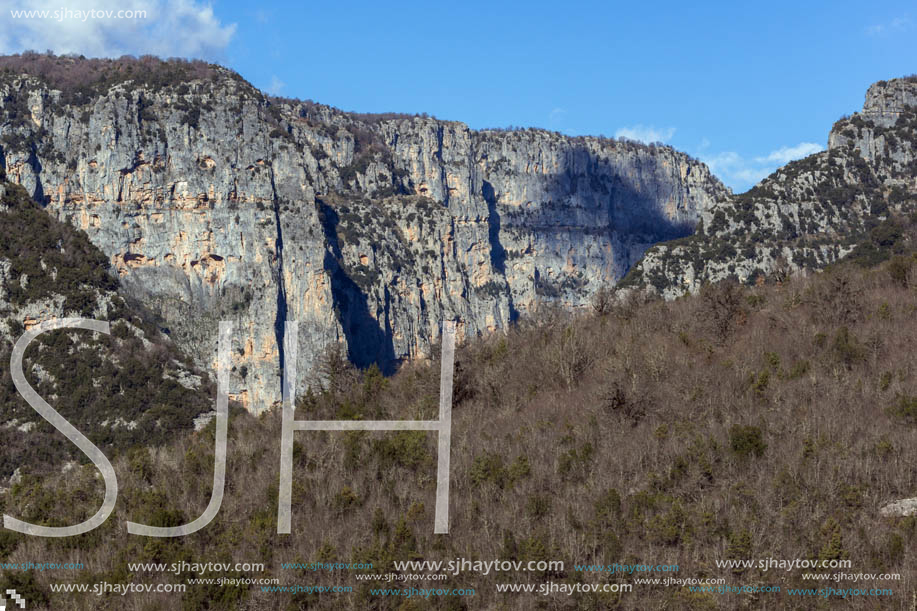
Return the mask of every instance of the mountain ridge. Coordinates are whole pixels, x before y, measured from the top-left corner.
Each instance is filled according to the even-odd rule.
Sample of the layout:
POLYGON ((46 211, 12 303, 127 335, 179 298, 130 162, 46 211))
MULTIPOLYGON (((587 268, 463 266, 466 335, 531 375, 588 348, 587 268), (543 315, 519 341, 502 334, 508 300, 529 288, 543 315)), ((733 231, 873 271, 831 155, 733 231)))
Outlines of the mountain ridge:
POLYGON ((698 289, 705 283, 731 278, 746 282, 821 269, 852 253, 859 244, 868 249, 869 244, 886 238, 870 234, 887 230, 890 215, 912 212, 917 193, 917 76, 873 83, 867 91, 862 111, 840 119, 831 127, 827 150, 785 165, 745 193, 723 198, 701 213, 700 229, 688 238, 652 247, 621 284, 656 292, 669 299, 698 289))
POLYGON ((80 59, 28 56, 25 63, 39 76, 22 76, 23 68, 4 71, 0 84, 0 151, 8 174, 56 216, 84 230, 106 255, 128 291, 166 320, 174 338, 204 367, 214 360, 217 319, 233 319, 243 336, 243 351, 233 363, 249 377, 233 376, 231 396, 253 410, 268 407, 280 400, 282 315, 300 320, 299 383, 305 384, 321 353, 341 347, 360 367, 375 363, 389 372, 403 359, 426 358, 438 339, 443 319, 457 319, 459 338, 492 332, 546 305, 586 308, 597 290, 618 280, 653 242, 689 234, 702 210, 729 192, 704 165, 674 149, 599 138, 572 138, 545 131, 470 130, 465 124, 418 116, 350 114, 313 103, 267 98, 231 71, 197 64, 158 62, 149 58, 86 65, 80 59), (81 72, 91 75, 54 90, 55 75, 81 72))

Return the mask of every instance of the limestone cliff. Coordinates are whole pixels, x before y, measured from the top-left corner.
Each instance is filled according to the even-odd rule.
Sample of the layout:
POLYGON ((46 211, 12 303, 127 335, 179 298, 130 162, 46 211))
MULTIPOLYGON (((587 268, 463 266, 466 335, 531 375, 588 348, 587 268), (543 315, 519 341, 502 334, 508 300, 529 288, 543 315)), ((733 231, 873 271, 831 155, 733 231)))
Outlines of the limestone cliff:
POLYGON ((463 124, 419 116, 351 114, 310 102, 268 98, 232 72, 217 66, 143 61, 131 63, 38 56, 8 62, 0 80, 0 157, 11 179, 23 185, 53 215, 80 228, 108 256, 124 287, 164 319, 172 336, 204 366, 213 362, 219 319, 234 320, 243 348, 234 354, 233 396, 253 410, 278 402, 284 355, 281 351, 284 318, 300 321, 298 373, 304 383, 324 349, 340 344, 358 366, 375 362, 390 371, 399 361, 428 355, 444 319, 459 319, 461 336, 491 332, 549 302, 572 308, 583 306, 600 286, 617 282, 652 243, 689 234, 701 214, 729 193, 704 165, 668 147, 588 137, 574 138, 540 130, 472 130, 463 124), (61 70, 87 72, 82 83, 65 82, 61 70))

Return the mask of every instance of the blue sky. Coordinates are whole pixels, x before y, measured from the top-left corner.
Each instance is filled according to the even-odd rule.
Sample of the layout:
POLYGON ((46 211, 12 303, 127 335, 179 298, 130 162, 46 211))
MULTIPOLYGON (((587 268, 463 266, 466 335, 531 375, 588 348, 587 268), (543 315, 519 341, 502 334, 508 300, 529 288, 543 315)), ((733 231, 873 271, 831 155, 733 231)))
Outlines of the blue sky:
POLYGON ((210 4, 196 0, 12 0, 15 9, 147 10, 146 19, 15 19, 5 13, 0 20, 0 52, 49 49, 95 56, 129 53, 203 57, 229 65, 260 88, 284 96, 305 98, 360 112, 426 112, 440 118, 463 121, 472 127, 539 126, 573 135, 600 134, 663 141, 708 162, 719 178, 740 192, 787 160, 824 148, 831 124, 843 114, 859 110, 869 83, 917 72, 917 6, 912 1, 873 4, 858 2, 674 3, 542 2, 331 2, 261 3, 224 0, 210 4))

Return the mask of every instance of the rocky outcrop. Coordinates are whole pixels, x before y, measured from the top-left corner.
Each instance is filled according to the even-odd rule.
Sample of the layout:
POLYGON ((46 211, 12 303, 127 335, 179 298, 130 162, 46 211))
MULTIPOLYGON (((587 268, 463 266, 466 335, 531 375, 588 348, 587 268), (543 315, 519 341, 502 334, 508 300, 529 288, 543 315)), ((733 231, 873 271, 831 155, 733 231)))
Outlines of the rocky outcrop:
POLYGON ((909 498, 890 502, 882 506, 879 510, 879 514, 884 517, 903 517, 917 514, 917 498, 909 498))
POLYGON ((746 193, 724 197, 714 205, 700 211, 701 229, 690 237, 654 246, 626 277, 622 285, 650 289, 670 299, 699 289, 703 284, 733 277, 748 284, 773 276, 821 268, 850 254, 860 243, 868 247, 892 238, 884 233, 895 233, 893 215, 914 211, 917 200, 917 77, 878 82, 869 88, 862 111, 835 123, 828 138, 828 150, 784 166, 746 193))
MULTIPOLYGON (((2 159, 10 178, 23 185, 54 215, 82 229, 107 256, 125 288, 162 316, 172 336, 204 366, 214 362, 218 319, 234 320, 243 347, 234 354, 233 396, 251 409, 268 407, 280 400, 284 319, 300 321, 298 370, 305 384, 322 352, 340 344, 358 366, 376 363, 390 371, 399 360, 425 357, 437 340, 442 320, 458 319, 460 337, 490 332, 550 302, 573 308, 587 304, 596 289, 619 280, 652 243, 688 234, 706 209, 729 193, 704 165, 668 147, 596 138, 572 138, 541 130, 475 131, 462 124, 418 116, 350 114, 306 101, 268 99, 229 70, 211 66, 202 75, 169 63, 143 73, 108 72, 80 88, 62 85, 28 64, 7 72, 0 83, 2 159)), ((55 57, 55 63, 89 61, 55 57)))
POLYGON ((46 320, 76 317, 110 321, 109 335, 74 329, 44 332, 30 343, 23 360, 23 371, 27 381, 53 408, 108 454, 141 445, 160 445, 173 439, 176 432, 192 429, 196 416, 212 409, 215 391, 205 372, 198 370, 156 326, 152 314, 121 294, 118 280, 106 271, 107 257, 80 231, 47 215, 20 186, 3 182, 0 171, 0 319, 0 441, 0 483, 17 471, 31 473, 57 469, 83 457, 79 450, 44 420, 22 397, 14 385, 10 366, 13 346, 27 330, 46 320))
POLYGON ((895 126, 901 116, 910 113, 917 104, 917 79, 911 77, 889 81, 880 81, 870 86, 867 91, 864 106, 861 114, 864 119, 882 127, 887 128, 895 126))

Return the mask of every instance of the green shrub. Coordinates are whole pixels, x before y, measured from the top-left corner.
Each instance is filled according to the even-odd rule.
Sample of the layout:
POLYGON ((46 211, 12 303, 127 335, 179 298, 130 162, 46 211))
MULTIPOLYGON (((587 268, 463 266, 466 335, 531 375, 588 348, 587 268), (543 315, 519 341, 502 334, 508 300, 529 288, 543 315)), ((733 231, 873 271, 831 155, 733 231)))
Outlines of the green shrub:
POLYGON ((787 376, 790 379, 796 379, 801 377, 807 373, 810 368, 810 364, 808 360, 799 360, 801 361, 796 361, 787 376))
POLYGON ((333 497, 333 508, 339 513, 343 513, 354 507, 359 506, 361 502, 360 498, 349 486, 345 486, 333 497))
POLYGON ((612 488, 604 492, 596 501, 594 507, 596 524, 601 528, 605 528, 611 525, 619 519, 621 514, 621 499, 619 494, 616 489, 612 488))
POLYGON ((519 455, 509 467, 506 473, 507 477, 507 481, 510 485, 521 479, 528 477, 531 473, 531 467, 527 456, 523 455, 519 455))
POLYGON ((898 395, 893 405, 888 408, 889 415, 896 419, 900 420, 909 425, 913 425, 917 424, 917 397, 906 395, 898 395))
POLYGON ((479 485, 489 482, 501 488, 505 485, 506 477, 503 458, 498 454, 492 452, 476 457, 472 464, 469 474, 472 484, 479 485))
POLYGON ((763 438, 763 433, 759 427, 750 425, 745 426, 735 425, 730 428, 730 446, 732 451, 741 458, 746 458, 752 456, 759 457, 763 456, 767 446, 763 438))
POLYGON ((534 494, 529 496, 526 503, 526 513, 533 519, 537 520, 546 517, 550 511, 551 505, 551 498, 546 494, 534 494))
POLYGON ((682 541, 683 537, 689 534, 691 530, 687 513, 679 502, 675 502, 666 513, 657 515, 650 519, 647 525, 649 538, 658 543, 669 545, 675 545, 682 541))
POLYGON ((5 560, 16 548, 23 536, 8 530, 2 530, 0 533, 0 560, 5 560))
POLYGON ((561 476, 576 475, 584 475, 582 473, 593 458, 595 452, 592 444, 586 441, 579 449, 575 448, 570 449, 561 454, 558 463, 558 472, 561 476))
POLYGON ((838 560, 847 558, 848 554, 843 545, 842 529, 839 523, 833 518, 829 518, 822 527, 822 534, 825 539, 824 543, 818 554, 818 559, 822 561, 838 560))
MULTIPOLYGON (((738 532, 734 531, 729 534, 728 544, 726 552, 727 558, 739 560, 750 558, 753 550, 753 542, 751 533, 746 527, 738 532)), ((732 572, 742 572, 744 568, 735 568, 732 572)))
POLYGON ((837 360, 848 366, 864 357, 865 352, 855 336, 849 331, 848 327, 842 326, 835 334, 832 345, 832 350, 837 360))
POLYGON ((894 564, 900 562, 905 550, 904 541, 903 537, 897 533, 889 533, 885 545, 885 552, 890 563, 894 564))
POLYGON ((760 397, 764 395, 769 383, 770 377, 770 372, 768 369, 764 369, 756 379, 753 373, 751 377, 752 381, 752 388, 756 396, 760 397))
POLYGON ((887 390, 890 386, 893 379, 893 375, 891 371, 886 371, 881 374, 879 382, 879 390, 883 391, 887 390))
POLYGON ((907 288, 909 275, 914 263, 913 257, 895 256, 889 262, 887 266, 887 270, 894 283, 902 287, 907 288))
POLYGON ((765 361, 772 370, 776 372, 779 371, 781 360, 778 354, 774 352, 765 352, 764 357, 765 361))
POLYGON ((422 431, 399 431, 392 434, 388 434, 382 439, 374 441, 373 450, 380 460, 381 464, 385 467, 396 465, 408 468, 415 468, 432 463, 432 457, 427 447, 426 434, 422 431))

